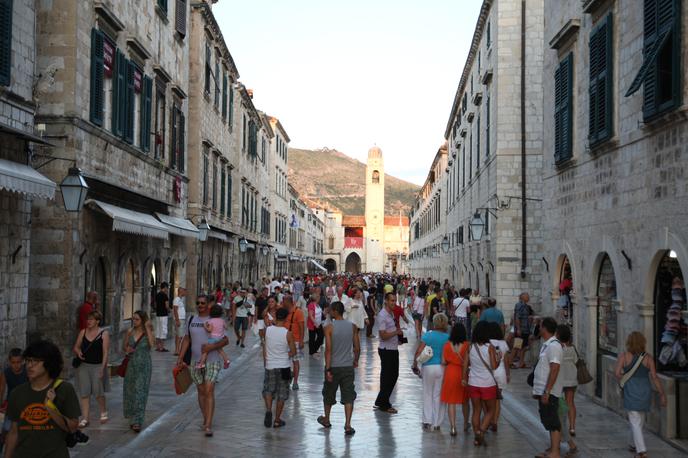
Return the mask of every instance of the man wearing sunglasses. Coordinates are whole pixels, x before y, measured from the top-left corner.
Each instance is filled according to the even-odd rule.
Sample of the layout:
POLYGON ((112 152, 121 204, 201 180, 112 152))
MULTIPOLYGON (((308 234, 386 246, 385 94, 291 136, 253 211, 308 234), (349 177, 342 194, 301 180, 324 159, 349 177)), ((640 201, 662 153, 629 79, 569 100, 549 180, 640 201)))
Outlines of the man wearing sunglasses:
POLYGON ((208 333, 203 324, 210 319, 210 309, 207 295, 202 294, 197 297, 196 305, 198 314, 190 319, 185 337, 182 342, 177 364, 180 368, 185 364, 183 360, 185 353, 191 344, 191 376, 197 388, 199 404, 203 417, 203 428, 206 437, 213 437, 212 424, 215 404, 214 389, 224 362, 217 351, 228 344, 228 340, 226 336, 220 341, 214 344, 208 344, 208 333), (203 353, 208 353, 204 368, 196 369, 196 362, 200 360, 203 353))

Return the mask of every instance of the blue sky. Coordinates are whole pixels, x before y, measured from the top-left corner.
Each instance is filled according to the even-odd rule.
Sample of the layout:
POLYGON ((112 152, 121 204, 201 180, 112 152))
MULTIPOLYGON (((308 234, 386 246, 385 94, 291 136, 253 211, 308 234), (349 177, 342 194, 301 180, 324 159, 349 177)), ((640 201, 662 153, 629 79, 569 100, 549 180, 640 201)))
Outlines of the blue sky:
POLYGON ((469 47, 482 0, 348 0, 220 0, 213 9, 244 84, 254 90, 254 102, 257 108, 279 118, 290 136, 292 147, 312 148, 333 147, 363 162, 367 156, 367 150, 375 144, 383 149, 386 173, 422 185, 435 153, 441 145, 452 102, 469 47))

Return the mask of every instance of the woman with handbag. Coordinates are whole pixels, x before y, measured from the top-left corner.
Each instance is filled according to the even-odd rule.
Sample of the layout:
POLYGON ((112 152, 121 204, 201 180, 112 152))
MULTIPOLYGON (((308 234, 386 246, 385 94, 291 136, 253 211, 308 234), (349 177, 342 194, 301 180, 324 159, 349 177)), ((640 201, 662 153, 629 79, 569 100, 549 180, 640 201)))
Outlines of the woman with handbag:
POLYGON ((663 387, 657 376, 654 358, 649 354, 645 352, 646 342, 644 335, 637 331, 631 333, 626 340, 626 351, 618 356, 615 373, 623 393, 623 401, 624 409, 627 410, 634 444, 631 448, 636 453, 634 458, 647 458, 647 451, 642 430, 645 415, 650 409, 652 397, 652 385, 659 392, 661 406, 665 407, 667 402, 663 387))
POLYGON ((124 340, 124 347, 125 359, 120 367, 124 373, 123 394, 123 409, 124 417, 129 419, 131 429, 136 433, 140 432, 143 423, 151 379, 152 365, 150 351, 155 342, 152 325, 146 313, 142 311, 135 311, 132 320, 132 328, 128 331, 124 340))
POLYGON ((433 330, 424 334, 418 346, 414 359, 413 368, 414 372, 418 372, 418 359, 426 347, 431 347, 433 356, 422 363, 423 404, 422 421, 424 429, 434 428, 437 432, 444 420, 446 406, 441 401, 441 396, 444 368, 441 363, 443 348, 449 337, 446 332, 449 318, 441 312, 433 315, 433 330))
POLYGON ((101 328, 102 314, 97 311, 91 311, 87 317, 87 327, 80 331, 72 351, 76 356, 73 360, 73 365, 76 369, 76 376, 81 408, 82 417, 79 423, 79 428, 84 428, 89 425, 90 401, 91 396, 96 397, 100 410, 100 422, 105 423, 109 419, 106 405, 104 379, 108 376, 107 372, 110 338, 108 331, 101 328))
POLYGON ((498 322, 488 322, 490 329, 490 344, 495 348, 499 365, 494 371, 495 382, 497 382, 498 394, 495 405, 495 410, 490 428, 494 432, 498 432, 498 422, 501 411, 501 392, 510 381, 510 367, 511 355, 509 347, 504 339, 503 327, 498 322))
POLYGON ((453 326, 447 343, 445 343, 442 354, 442 364, 445 368, 440 399, 442 403, 447 405, 450 427, 450 434, 456 437, 456 405, 461 403, 464 422, 464 432, 467 432, 470 425, 470 411, 468 391, 461 383, 462 379, 463 362, 467 355, 467 351, 470 345, 467 339, 465 326, 461 323, 458 323, 453 326))
POLYGON ((576 453, 578 449, 573 439, 576 435, 575 427, 576 417, 575 395, 578 384, 576 363, 578 359, 577 352, 571 341, 571 331, 569 326, 565 324, 557 325, 556 336, 562 347, 563 353, 559 376, 562 380, 565 408, 567 411, 569 425, 568 434, 569 438, 566 438, 563 418, 561 418, 562 428, 562 441, 567 440, 569 449, 566 456, 570 456, 576 453))

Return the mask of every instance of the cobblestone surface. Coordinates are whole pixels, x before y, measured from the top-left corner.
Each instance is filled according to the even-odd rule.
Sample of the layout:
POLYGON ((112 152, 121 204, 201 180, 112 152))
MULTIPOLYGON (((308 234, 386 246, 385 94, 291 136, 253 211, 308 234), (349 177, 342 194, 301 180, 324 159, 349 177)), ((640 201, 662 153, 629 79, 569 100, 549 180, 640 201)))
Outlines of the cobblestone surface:
MULTIPOLYGON (((89 427, 90 443, 73 449, 72 456, 85 457, 226 457, 279 456, 320 457, 324 456, 383 457, 450 456, 515 458, 532 456, 547 446, 546 436, 538 420, 536 405, 529 395, 525 379, 527 371, 515 371, 511 386, 505 393, 499 432, 487 434, 488 447, 478 448, 473 447, 471 435, 450 436, 448 421, 439 433, 422 431, 420 415, 422 402, 421 381, 410 372, 410 363, 415 345, 413 341, 401 349, 400 376, 392 403, 401 411, 394 417, 371 409, 378 389, 379 360, 376 353, 377 341, 363 339, 361 359, 356 384, 358 394, 352 424, 357 432, 352 438, 343 435, 343 407, 339 405, 333 408, 331 420, 334 426, 328 430, 322 429, 315 419, 322 413, 322 361, 310 357, 302 365, 300 389, 288 399, 283 417, 287 424, 280 430, 266 429, 262 424, 264 409, 261 397, 263 367, 257 339, 251 338, 246 349, 228 348, 233 365, 223 375, 218 386, 214 438, 206 439, 199 428, 201 421, 194 388, 182 396, 175 396, 172 386, 171 371, 175 356, 154 352, 154 372, 145 428, 139 435, 132 434, 121 412, 121 380, 114 380, 108 401, 111 419, 108 424, 89 427)), ((580 457, 628 457, 628 427, 625 419, 579 395, 577 402, 579 413, 577 432, 580 457)), ((670 458, 687 456, 652 434, 645 433, 650 455, 670 458)))

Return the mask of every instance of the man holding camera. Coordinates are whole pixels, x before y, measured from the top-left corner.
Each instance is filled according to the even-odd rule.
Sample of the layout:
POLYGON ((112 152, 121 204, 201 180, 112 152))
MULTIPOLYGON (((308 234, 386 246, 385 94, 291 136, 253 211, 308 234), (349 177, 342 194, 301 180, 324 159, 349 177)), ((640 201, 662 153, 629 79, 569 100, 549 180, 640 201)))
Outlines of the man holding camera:
POLYGON ((393 391, 397 381, 399 373, 399 354, 398 350, 399 338, 403 333, 399 325, 395 323, 394 314, 394 309, 396 305, 396 295, 392 292, 385 294, 384 307, 379 313, 377 317, 380 342, 378 348, 378 353, 381 359, 380 388, 379 393, 375 402, 375 406, 381 411, 393 414, 399 412, 390 404, 390 397, 393 391))

